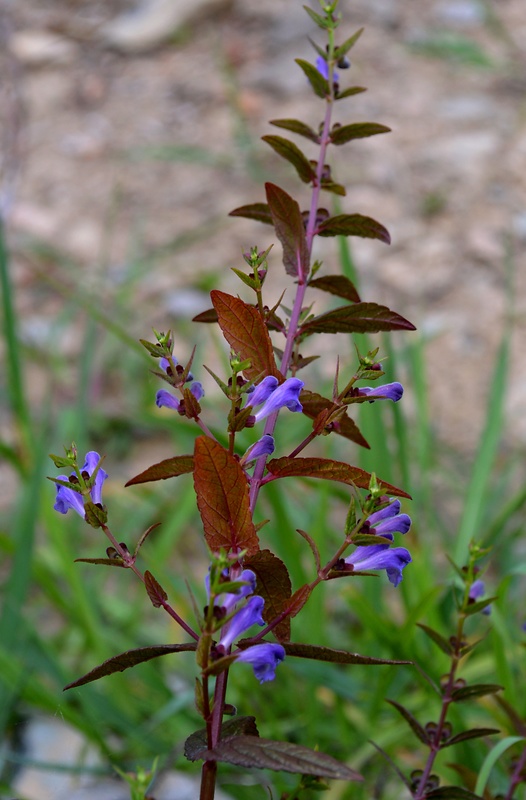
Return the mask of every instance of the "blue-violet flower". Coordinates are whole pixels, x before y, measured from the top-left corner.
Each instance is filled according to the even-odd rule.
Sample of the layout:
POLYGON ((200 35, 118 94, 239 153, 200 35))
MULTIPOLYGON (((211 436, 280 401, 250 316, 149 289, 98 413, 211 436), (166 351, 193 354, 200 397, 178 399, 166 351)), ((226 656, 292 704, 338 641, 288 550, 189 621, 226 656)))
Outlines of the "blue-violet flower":
POLYGON ((280 386, 275 376, 267 376, 248 394, 247 401, 249 405, 254 406, 263 404, 259 410, 254 416, 256 422, 258 422, 284 407, 294 412, 302 412, 302 406, 299 400, 299 395, 305 383, 297 378, 288 378, 280 386))
MULTIPOLYGON (((54 507, 59 513, 66 514, 70 508, 77 512, 80 516, 85 517, 85 514, 82 494, 68 487, 56 483, 56 498, 54 507)), ((97 473, 94 484, 90 491, 90 497, 93 503, 102 505, 102 486, 108 475, 101 467, 97 473)), ((91 477, 96 467, 100 460, 100 456, 96 451, 91 451, 86 454, 86 459, 81 471, 86 480, 91 477)), ((59 475, 58 479, 65 481, 70 481, 77 482, 77 476, 73 473, 69 478, 64 475, 59 475)))
MULTIPOLYGON (((156 404, 159 408, 167 407, 179 412, 182 401, 177 398, 169 391, 162 389, 156 393, 156 404)), ((190 388, 191 392, 198 402, 204 396, 205 392, 201 383, 193 380, 193 374, 189 372, 185 382, 192 381, 190 388)), ((161 358, 159 364, 161 369, 171 376, 172 372, 169 361, 165 358, 161 358)), ((174 365, 178 364, 177 360, 173 358, 174 365)))
POLYGON ((407 534, 411 526, 411 519, 409 515, 400 513, 401 507, 400 501, 396 499, 388 505, 378 511, 372 513, 364 523, 360 532, 366 532, 392 539, 393 541, 393 533, 407 534))
MULTIPOLYGON (((328 81, 329 79, 329 66, 327 60, 321 56, 318 56, 316 60, 316 67, 319 73, 328 81)), ((336 84, 339 82, 339 76, 335 69, 333 72, 333 83, 336 84)))
POLYGON ((264 434, 260 439, 248 448, 240 460, 240 465, 245 465, 257 459, 263 455, 271 455, 274 451, 275 447, 274 438, 269 434, 264 434))
POLYGON ((261 684, 274 679, 277 665, 285 659, 285 650, 280 644, 270 643, 262 643, 250 647, 240 652, 236 660, 251 664, 253 668, 255 676, 261 684))
MULTIPOLYGON (((355 571, 365 571, 379 569, 385 569, 389 580, 396 588, 402 580, 402 571, 412 560, 411 556, 408 550, 404 548, 392 548, 387 544, 376 544, 378 545, 358 546, 352 554, 343 560, 346 566, 351 568, 355 571)), ((387 535, 392 538, 392 533, 387 535)))
POLYGON ((357 389, 358 396, 371 396, 370 403, 377 399, 388 399, 396 402, 400 400, 403 394, 403 386, 398 382, 394 382, 388 384, 380 385, 376 387, 361 387, 357 389))
MULTIPOLYGON (((470 601, 473 603, 480 599, 485 593, 485 583, 480 579, 476 579, 470 588, 468 596, 470 601)), ((491 605, 489 604, 480 611, 486 615, 491 615, 491 605)))

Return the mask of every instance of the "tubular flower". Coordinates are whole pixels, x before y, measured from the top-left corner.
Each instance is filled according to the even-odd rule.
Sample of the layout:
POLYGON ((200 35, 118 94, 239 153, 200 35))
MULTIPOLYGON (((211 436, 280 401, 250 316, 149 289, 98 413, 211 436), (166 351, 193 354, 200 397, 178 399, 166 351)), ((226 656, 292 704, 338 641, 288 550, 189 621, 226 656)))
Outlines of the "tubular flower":
MULTIPOLYGON (((319 73, 328 81, 329 79, 329 68, 327 60, 321 56, 318 56, 316 60, 316 67, 319 73)), ((333 72, 333 83, 336 84, 339 82, 339 76, 335 69, 333 72)))
POLYGON ((240 460, 241 465, 245 465, 257 459, 263 455, 271 455, 274 451, 275 448, 274 439, 270 434, 264 434, 259 440, 249 447, 240 460))
POLYGON ((411 518, 406 514, 400 514, 401 505, 399 500, 394 500, 390 504, 376 512, 373 512, 364 523, 361 532, 366 532, 392 539, 395 532, 403 534, 407 533, 411 526, 411 518))
POLYGON ((294 412, 302 412, 302 406, 299 400, 299 395, 305 383, 297 378, 289 378, 279 385, 277 379, 273 376, 267 376, 252 392, 248 394, 248 403, 252 406, 263 404, 259 410, 254 416, 256 422, 258 422, 284 407, 294 412))
POLYGON ((255 676, 261 684, 274 679, 277 665, 285 659, 285 650, 281 645, 272 643, 263 643, 261 644, 252 646, 240 652, 236 660, 251 664, 253 668, 255 676))
MULTIPOLYGON (((167 407, 176 411, 180 411, 182 401, 177 398, 169 391, 162 389, 156 393, 156 404, 159 408, 163 407, 167 407)), ((198 402, 204 396, 205 392, 201 383, 193 380, 193 374, 189 372, 185 382, 192 381, 190 388, 191 392, 198 402)), ((161 358, 159 364, 161 369, 165 371, 167 375, 172 376, 172 370, 169 361, 165 358, 161 358)), ((174 365, 178 364, 177 360, 173 358, 174 365)), ((182 371, 181 367, 177 368, 182 371)))
MULTIPOLYGON (((385 569, 389 580, 396 588, 402 580, 402 571, 412 560, 411 556, 408 550, 404 548, 392 548, 387 544, 377 544, 379 545, 362 546, 358 546, 352 554, 343 560, 344 564, 355 571, 365 571, 379 569, 385 569)), ((392 533, 387 536, 392 537, 392 533)))
MULTIPOLYGON (((56 483, 56 498, 54 507, 59 513, 66 514, 71 508, 84 518, 85 514, 82 494, 68 487, 56 483)), ((101 467, 97 473, 94 484, 90 491, 90 495, 91 501, 95 504, 102 505, 102 486, 108 475, 101 467)), ((86 459, 81 471, 85 480, 89 479, 95 470, 100 460, 100 456, 96 451, 91 451, 86 454, 86 459)), ((77 483, 77 475, 73 474, 69 477, 60 474, 57 479, 77 483)))
MULTIPOLYGON (((237 580, 245 582, 247 584, 239 588, 237 592, 224 593, 215 597, 214 602, 214 607, 223 608, 228 613, 232 610, 236 603, 254 592, 256 587, 256 574, 251 570, 245 568, 237 580)), ((210 575, 208 573, 205 579, 205 583, 208 599, 210 599, 210 575)), ((228 578, 228 569, 225 569, 222 574, 226 578, 228 578)))
MULTIPOLYGON (((479 600, 485 593, 485 585, 483 581, 479 579, 476 579, 470 588, 468 597, 470 602, 473 603, 479 600)), ((482 613, 486 615, 491 615, 491 607, 489 603, 488 605, 481 610, 481 614, 482 613)))
POLYGON ((371 398, 369 402, 373 402, 377 399, 388 399, 396 402, 400 400, 403 394, 403 386, 398 382, 394 382, 388 384, 380 385, 376 387, 361 387, 357 389, 358 396, 366 396, 371 398))
POLYGON ((223 648, 225 652, 238 637, 255 624, 262 626, 265 624, 261 615, 264 605, 264 599, 258 595, 254 595, 248 601, 234 616, 225 627, 225 631, 221 637, 218 646, 223 648))

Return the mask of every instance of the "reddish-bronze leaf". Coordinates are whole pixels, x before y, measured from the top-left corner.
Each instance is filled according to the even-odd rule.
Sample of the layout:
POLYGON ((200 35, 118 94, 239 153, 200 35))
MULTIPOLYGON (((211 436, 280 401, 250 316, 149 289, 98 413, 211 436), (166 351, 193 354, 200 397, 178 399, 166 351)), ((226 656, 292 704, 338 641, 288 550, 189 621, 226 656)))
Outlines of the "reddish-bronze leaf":
POLYGON ((342 275, 327 275, 309 281, 309 287, 316 288, 356 303, 360 303, 360 298, 355 286, 349 279, 342 275))
POLYGON ((393 700, 387 699, 387 702, 397 709, 402 716, 408 723, 419 740, 425 745, 429 745, 430 741, 428 734, 416 719, 404 706, 393 700))
MULTIPOLYGON (((256 593, 264 598, 265 602, 263 617, 265 622, 269 623, 286 609, 289 603, 292 591, 290 578, 285 564, 269 550, 263 550, 245 560, 245 566, 255 572, 257 579, 257 586, 256 593)), ((288 641, 290 637, 290 618, 285 618, 272 629, 279 641, 288 641)))
POLYGON ((381 124, 364 122, 362 123, 355 123, 343 126, 333 128, 330 135, 332 143, 336 145, 341 145, 354 139, 365 138, 378 134, 390 132, 390 128, 381 124))
POLYGON ((275 230, 283 248, 283 261, 287 274, 297 277, 307 277, 309 269, 309 252, 307 246, 303 218, 298 203, 280 187, 266 182, 265 187, 269 206, 275 230))
POLYGON ((195 316, 192 320, 193 322, 210 323, 216 323, 218 320, 218 318, 216 310, 212 308, 205 311, 195 316))
POLYGON ((214 307, 218 315, 218 322, 225 337, 233 350, 239 355, 242 360, 249 359, 251 363, 250 367, 244 371, 248 378, 253 380, 262 374, 282 377, 275 363, 272 343, 265 323, 257 309, 249 305, 240 299, 217 290, 212 290, 211 297, 214 307))
POLYGON ((64 687, 64 691, 73 688, 80 686, 117 672, 122 672, 127 669, 136 665, 167 654, 189 651, 195 651, 197 646, 195 642, 189 643, 167 645, 154 645, 130 650, 113 657, 107 660, 77 680, 64 687))
POLYGON ((272 225, 273 222, 269 207, 266 203, 253 203, 235 209, 229 213, 229 216, 240 217, 251 219, 262 222, 262 223, 272 225))
POLYGON ((194 454, 195 465, 194 472, 194 483, 199 511, 202 519, 207 545, 212 551, 217 552, 223 547, 228 553, 246 549, 249 556, 259 551, 259 544, 249 506, 249 491, 246 476, 241 466, 219 443, 205 436, 196 438, 194 454))
POLYGON ((290 772, 296 774, 313 775, 330 779, 337 779, 349 781, 359 781, 363 779, 361 775, 330 756, 303 746, 286 742, 269 740, 254 736, 232 736, 221 740, 214 748, 201 754, 201 759, 224 762, 244 767, 290 772))
POLYGON ((167 594, 160 584, 150 572, 146 569, 144 576, 145 588, 153 606, 157 608, 161 606, 167 599, 167 594))
POLYGON ((307 321, 301 328, 301 335, 308 335, 312 333, 371 333, 394 330, 416 330, 415 326, 405 318, 385 306, 368 302, 360 302, 353 305, 344 306, 333 310, 307 321))
POLYGON ((297 657, 335 663, 371 665, 412 665, 412 661, 402 660, 380 659, 322 646, 291 642, 283 644, 287 656, 297 657))
MULTIPOLYGON (((259 737, 259 733, 254 716, 237 716, 228 720, 221 725, 221 739, 231 736, 240 735, 259 737)), ((190 761, 195 761, 201 758, 203 754, 208 748, 208 733, 206 727, 191 734, 184 743, 184 755, 190 761)))
POLYGON ((329 217, 320 224, 317 230, 318 235, 324 237, 340 235, 347 236, 358 236, 364 238, 369 238, 378 239, 389 245, 391 241, 389 233, 385 227, 372 218, 358 214, 348 215, 347 213, 333 217, 329 217))
MULTIPOLYGON (((268 471, 277 478, 294 477, 310 477, 335 481, 359 487, 365 489, 369 487, 371 476, 368 472, 360 468, 341 462, 330 459, 316 458, 295 458, 284 457, 277 459, 273 459, 266 463, 268 471)), ((410 496, 404 491, 378 478, 378 483, 385 492, 397 496, 409 498, 410 496)))
POLYGON ((295 617, 307 602, 312 592, 312 588, 309 584, 305 584, 298 589, 292 596, 289 605, 290 613, 289 615, 290 619, 295 617))
POLYGON ((128 486, 153 481, 164 480, 173 477, 192 472, 194 468, 194 463, 193 456, 189 455, 184 455, 166 459, 153 465, 128 481, 124 486, 128 486))
MULTIPOLYGON (((371 447, 362 435, 354 421, 347 414, 347 408, 345 412, 338 418, 337 422, 332 423, 332 428, 333 432, 356 443, 357 444, 368 449, 371 447)), ((303 407, 303 414, 307 416, 311 419, 315 420, 322 411, 332 408, 333 404, 332 400, 323 397, 316 393, 303 389, 299 397, 303 407)))
POLYGON ((444 743, 441 744, 441 749, 445 748, 470 739, 484 737, 500 733, 500 729, 482 728, 474 728, 458 734, 449 739, 444 743))

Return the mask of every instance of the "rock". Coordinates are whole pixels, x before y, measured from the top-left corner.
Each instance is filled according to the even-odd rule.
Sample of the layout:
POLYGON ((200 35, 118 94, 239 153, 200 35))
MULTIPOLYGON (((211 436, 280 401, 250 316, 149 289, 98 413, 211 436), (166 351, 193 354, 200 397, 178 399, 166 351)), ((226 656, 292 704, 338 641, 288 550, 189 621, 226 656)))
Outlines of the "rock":
POLYGON ((179 0, 143 0, 136 9, 119 16, 106 26, 102 31, 102 38, 106 45, 125 53, 139 53, 146 52, 168 40, 172 36, 183 26, 195 22, 198 18, 215 13, 229 5, 232 0, 193 0, 187 4, 179 0))
POLYGON ((58 35, 41 30, 26 30, 13 33, 9 41, 9 49, 20 62, 28 66, 42 66, 50 64, 63 65, 72 63, 77 55, 77 49, 74 43, 58 35))

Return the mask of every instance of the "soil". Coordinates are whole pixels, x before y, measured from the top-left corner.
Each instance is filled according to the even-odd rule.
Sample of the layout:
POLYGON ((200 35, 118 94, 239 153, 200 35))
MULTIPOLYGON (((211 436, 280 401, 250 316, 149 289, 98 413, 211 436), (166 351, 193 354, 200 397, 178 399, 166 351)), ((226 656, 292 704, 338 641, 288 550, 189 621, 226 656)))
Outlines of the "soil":
MULTIPOLYGON (((239 291, 229 266, 243 266, 239 254, 253 244, 269 245, 269 228, 226 216, 235 206, 263 200, 262 180, 278 182, 308 203, 308 191, 258 137, 275 131, 267 120, 296 116, 315 126, 322 111, 293 58, 313 58, 307 35, 321 41, 321 35, 297 1, 247 0, 210 4, 204 17, 189 20, 170 37, 139 52, 120 52, 107 44, 106 32, 131 6, 124 1, 22 0, 4 6, 5 61, 9 74, 3 97, 7 219, 23 340, 38 353, 53 345, 55 354, 74 363, 80 346, 75 316, 63 321, 57 345, 55 324, 75 287, 90 288, 106 314, 111 314, 116 295, 131 285, 126 321, 131 337, 140 337, 153 326, 163 330, 209 306, 206 294, 220 270, 222 288, 239 291)), ((526 444, 526 363, 522 355, 526 285, 523 254, 526 241, 526 140, 525 67, 526 9, 522 1, 435 0, 416 6, 409 0, 342 0, 342 39, 363 25, 366 31, 351 54, 352 67, 340 80, 369 87, 336 109, 339 121, 376 121, 389 125, 393 133, 356 142, 334 152, 334 174, 349 189, 341 210, 377 217, 391 231, 392 246, 369 240, 352 240, 363 298, 383 302, 413 321, 427 342, 425 364, 431 390, 431 421, 441 439, 471 454, 479 439, 494 361, 513 297, 513 367, 506 393, 507 443, 526 444)), ((325 239, 317 248, 329 270, 338 269, 335 241, 325 239)), ((33 396, 37 404, 47 385, 46 372, 35 363, 33 396)), ((275 255, 272 269, 281 273, 280 256, 275 255)), ((401 343, 410 334, 395 334, 401 343)), ((309 157, 316 155, 302 140, 309 157)))

